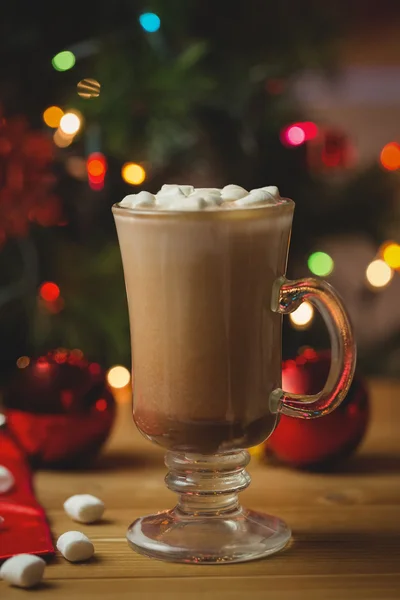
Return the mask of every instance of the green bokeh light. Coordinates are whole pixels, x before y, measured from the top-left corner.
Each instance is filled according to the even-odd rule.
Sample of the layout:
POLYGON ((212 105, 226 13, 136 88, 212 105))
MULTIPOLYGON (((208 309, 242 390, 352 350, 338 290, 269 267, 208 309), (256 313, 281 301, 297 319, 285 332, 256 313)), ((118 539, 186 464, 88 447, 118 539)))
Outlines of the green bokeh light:
POLYGON ((61 71, 65 71, 70 69, 74 66, 76 61, 75 56, 71 51, 62 51, 53 57, 52 62, 54 69, 61 71))
POLYGON ((334 262, 332 258, 328 254, 324 252, 319 251, 311 254, 308 259, 308 267, 310 271, 314 274, 318 276, 326 276, 332 273, 334 266, 334 262))

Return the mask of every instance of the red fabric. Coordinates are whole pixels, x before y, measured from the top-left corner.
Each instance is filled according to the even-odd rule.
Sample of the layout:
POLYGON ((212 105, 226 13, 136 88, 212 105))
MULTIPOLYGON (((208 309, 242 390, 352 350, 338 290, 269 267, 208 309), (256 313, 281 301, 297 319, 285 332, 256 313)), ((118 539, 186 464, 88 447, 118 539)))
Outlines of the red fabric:
POLYGON ((20 553, 26 553, 40 555, 46 555, 54 553, 54 548, 49 527, 46 518, 45 512, 34 496, 31 473, 25 458, 24 452, 5 427, 0 432, 0 464, 10 470, 14 477, 15 483, 12 489, 0 495, 0 515, 4 520, 0 529, 0 561, 20 553))

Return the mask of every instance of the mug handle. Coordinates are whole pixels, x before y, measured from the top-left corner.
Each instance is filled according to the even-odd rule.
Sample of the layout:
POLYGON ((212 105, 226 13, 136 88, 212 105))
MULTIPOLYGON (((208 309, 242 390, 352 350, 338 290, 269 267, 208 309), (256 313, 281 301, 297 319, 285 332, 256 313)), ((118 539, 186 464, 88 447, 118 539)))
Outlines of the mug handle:
POLYGON ((318 309, 322 315, 330 334, 331 342, 331 363, 329 375, 322 391, 314 395, 291 394, 279 388, 272 392, 270 398, 270 408, 272 412, 305 419, 320 417, 331 412, 340 404, 347 394, 353 378, 356 362, 356 347, 349 318, 340 298, 332 286, 325 281, 313 278, 307 278, 290 281, 281 276, 274 284, 272 298, 272 311, 283 314, 287 314, 296 310, 303 301, 308 301, 318 309))

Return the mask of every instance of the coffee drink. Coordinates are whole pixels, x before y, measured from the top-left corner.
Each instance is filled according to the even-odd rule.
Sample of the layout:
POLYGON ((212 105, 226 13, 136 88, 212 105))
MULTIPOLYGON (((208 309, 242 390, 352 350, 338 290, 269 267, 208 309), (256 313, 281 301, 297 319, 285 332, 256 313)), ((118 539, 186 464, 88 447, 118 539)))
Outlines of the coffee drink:
POLYGON ((270 435, 276 424, 276 415, 270 412, 269 398, 272 391, 281 386, 281 315, 271 310, 271 292, 274 282, 285 273, 288 247, 293 211, 293 202, 280 198, 276 188, 270 187, 249 192, 233 185, 220 190, 212 189, 195 190, 190 186, 164 186, 156 196, 145 192, 129 196, 113 208, 122 256, 128 299, 131 333, 134 392, 134 419, 142 434, 168 449, 203 454, 221 453, 258 444, 270 435))

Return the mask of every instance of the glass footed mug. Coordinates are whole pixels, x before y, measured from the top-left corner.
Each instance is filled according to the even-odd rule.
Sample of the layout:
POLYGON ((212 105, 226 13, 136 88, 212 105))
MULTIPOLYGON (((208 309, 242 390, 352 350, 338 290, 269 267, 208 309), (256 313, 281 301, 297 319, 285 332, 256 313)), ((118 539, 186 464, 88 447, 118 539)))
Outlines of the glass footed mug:
POLYGON ((237 495, 249 485, 251 479, 245 469, 249 461, 248 448, 259 444, 271 435, 281 414, 307 419, 323 416, 337 407, 348 392, 355 366, 356 352, 349 319, 339 298, 331 286, 322 280, 310 278, 288 281, 285 276, 294 202, 284 198, 278 204, 261 207, 190 212, 164 211, 113 207, 123 264, 129 310, 134 381, 133 412, 136 425, 146 438, 166 448, 167 487, 178 494, 178 503, 174 509, 139 518, 130 525, 127 534, 128 543, 138 552, 155 558, 186 563, 233 563, 259 558, 283 549, 291 537, 290 529, 280 518, 242 508, 237 495), (282 315, 293 312, 305 299, 320 310, 330 333, 332 348, 330 373, 324 389, 314 396, 293 395, 281 390, 281 339, 282 315))

